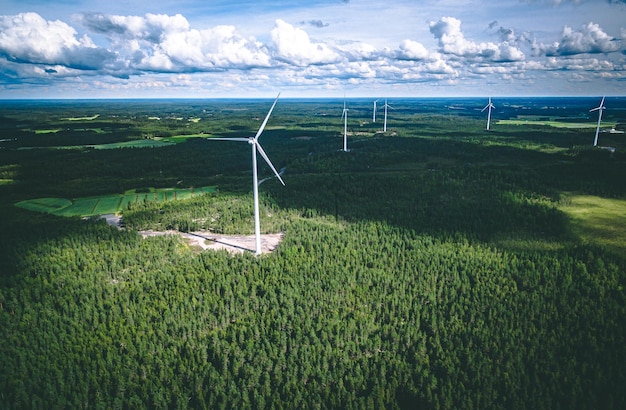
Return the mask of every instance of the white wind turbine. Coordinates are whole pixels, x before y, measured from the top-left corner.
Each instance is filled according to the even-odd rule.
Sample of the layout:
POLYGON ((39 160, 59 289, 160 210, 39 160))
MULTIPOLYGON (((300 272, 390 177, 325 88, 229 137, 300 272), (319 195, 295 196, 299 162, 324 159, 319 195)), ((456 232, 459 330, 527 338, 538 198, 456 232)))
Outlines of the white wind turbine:
POLYGON ((344 129, 343 146, 343 150, 344 152, 348 152, 347 145, 347 127, 348 109, 346 106, 346 101, 344 96, 344 105, 341 118, 344 119, 344 129))
POLYGON ((371 122, 375 123, 376 119, 377 103, 380 100, 376 99, 378 100, 373 101, 373 121, 371 122))
POLYGON ((487 105, 480 111, 483 112, 487 109, 488 109, 487 127, 485 128, 488 130, 490 130, 490 124, 491 114, 491 110, 495 108, 491 101, 491 97, 489 97, 489 101, 487 105))
POLYGON ((599 106, 593 109, 589 110, 589 112, 598 111, 598 120, 593 147, 597 146, 598 138, 601 122, 602 115, 602 111, 606 109, 604 105, 605 97, 603 97, 599 106))
POLYGON ((393 109, 393 107, 387 103, 387 99, 385 99, 384 110, 384 119, 383 132, 386 132, 387 130, 387 116, 388 108, 391 109, 393 109))
POLYGON ((258 180, 257 165, 257 151, 258 151, 280 181, 285 186, 284 182, 258 141, 258 139, 263 131, 276 104, 281 93, 279 93, 259 129, 254 137, 242 138, 211 138, 208 140, 237 141, 250 143, 252 150, 252 161, 253 183, 254 211, 255 233, 255 243, 256 247, 255 254, 260 256, 261 252, 260 225, 259 209, 258 188, 259 184, 258 180))

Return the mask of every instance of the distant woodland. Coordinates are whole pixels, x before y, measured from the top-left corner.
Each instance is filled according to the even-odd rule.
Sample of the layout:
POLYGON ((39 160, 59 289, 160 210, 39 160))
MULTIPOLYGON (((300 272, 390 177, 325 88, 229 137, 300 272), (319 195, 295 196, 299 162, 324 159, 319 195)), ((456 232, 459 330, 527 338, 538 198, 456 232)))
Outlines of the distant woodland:
MULTIPOLYGON (((591 147, 594 130, 533 125, 494 125, 487 133, 480 109, 454 113, 433 103, 396 102, 387 133, 380 132, 381 122, 372 123, 368 102, 352 105, 348 152, 339 151, 342 143, 341 102, 280 102, 260 141, 277 168, 284 168, 285 188, 273 178, 260 185, 262 232, 285 232, 283 241, 273 253, 261 256, 195 249, 178 236, 140 237, 138 229, 208 230, 226 234, 250 234, 254 231, 249 146, 194 137, 161 147, 97 149, 85 145, 196 135, 253 136, 268 107, 267 101, 198 103, 190 101, 101 106, 94 102, 54 106, 0 107, 0 201, 0 402, 3 408, 217 408, 520 409, 626 409, 626 244, 620 238, 626 223, 618 217, 607 224, 616 228, 611 246, 594 241, 593 220, 584 238, 571 216, 561 210, 569 195, 587 195, 617 202, 626 200, 626 140, 623 134, 601 134, 601 142, 617 148, 615 152, 591 147), (129 189, 216 186, 216 192, 174 202, 146 202, 129 205, 123 212, 124 230, 108 225, 102 218, 63 217, 27 211, 13 205, 20 200, 49 197, 74 198, 124 192, 129 189)), ((606 118, 622 129, 626 120, 606 110, 606 118)), ((260 176, 271 177, 271 171, 262 165, 260 176)))

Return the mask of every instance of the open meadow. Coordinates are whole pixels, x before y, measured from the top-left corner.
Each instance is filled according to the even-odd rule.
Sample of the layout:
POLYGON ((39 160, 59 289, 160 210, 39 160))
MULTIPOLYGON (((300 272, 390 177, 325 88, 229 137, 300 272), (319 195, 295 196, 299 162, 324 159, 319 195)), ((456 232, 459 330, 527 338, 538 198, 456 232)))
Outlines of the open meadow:
POLYGON ((142 238, 138 230, 204 231, 226 235, 250 235, 254 232, 250 148, 245 144, 209 140, 214 137, 250 137, 256 133, 272 100, 164 100, 0 101, 0 402, 6 408, 532 408, 626 408, 626 133, 626 98, 607 98, 598 147, 592 147, 597 117, 587 111, 597 105, 597 98, 495 98, 490 131, 485 130, 484 98, 392 99, 384 133, 382 110, 373 123, 371 99, 348 100, 348 152, 343 152, 343 99, 280 100, 259 140, 286 183, 283 187, 263 161, 259 161, 261 232, 284 235, 274 252, 260 256, 199 249, 175 234, 142 238), (97 215, 121 214, 125 228, 118 230, 97 215))

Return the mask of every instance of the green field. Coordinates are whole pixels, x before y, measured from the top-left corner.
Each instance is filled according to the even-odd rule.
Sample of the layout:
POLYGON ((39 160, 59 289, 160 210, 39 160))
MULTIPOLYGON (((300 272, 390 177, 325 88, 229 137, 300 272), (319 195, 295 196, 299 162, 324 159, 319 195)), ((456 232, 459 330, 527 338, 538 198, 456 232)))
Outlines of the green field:
MULTIPOLYGON (((540 125, 558 128, 575 129, 595 129, 597 126, 597 122, 567 122, 555 120, 544 120, 529 118, 521 118, 519 119, 508 119, 498 120, 495 124, 504 125, 540 125)), ((604 121, 602 123, 602 129, 613 128, 616 126, 616 122, 604 121)))
POLYGON ((35 134, 53 134, 57 133, 62 130, 60 129, 43 129, 39 130, 35 130, 35 134))
MULTIPOLYGON (((161 147, 175 144, 172 142, 156 140, 146 139, 144 140, 135 140, 116 143, 101 144, 95 145, 84 146, 84 147, 96 149, 100 150, 107 149, 132 148, 148 148, 161 147)), ((65 147, 68 148, 76 148, 74 147, 65 147)))
POLYGON ((39 198, 37 199, 27 200, 16 203, 16 206, 33 211, 51 213, 55 213, 59 212, 68 207, 72 205, 72 201, 62 198, 39 198))
POLYGON ((207 187, 187 188, 153 189, 147 193, 136 193, 134 189, 124 194, 77 198, 72 200, 61 198, 42 198, 20 201, 15 204, 16 206, 33 211, 48 213, 61 216, 88 216, 119 213, 125 209, 129 203, 134 204, 146 201, 164 202, 189 198, 206 193, 215 192, 215 186, 205 186, 207 187))
POLYGON ((592 243, 601 244, 626 256, 626 200, 606 198, 590 195, 582 195, 566 194, 560 207, 570 218, 573 232, 586 243, 592 243))

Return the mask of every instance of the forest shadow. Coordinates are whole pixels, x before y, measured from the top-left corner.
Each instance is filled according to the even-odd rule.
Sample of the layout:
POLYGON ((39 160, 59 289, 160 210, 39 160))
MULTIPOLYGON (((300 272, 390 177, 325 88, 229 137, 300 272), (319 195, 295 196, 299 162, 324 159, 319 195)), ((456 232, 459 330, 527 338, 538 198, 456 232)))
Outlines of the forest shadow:
MULTIPOLYGON (((500 144, 487 144, 482 139, 483 132, 469 130, 444 133, 446 126, 436 130, 423 130, 422 136, 349 138, 350 153, 340 152, 342 139, 340 133, 318 130, 288 129, 272 130, 264 134, 261 142, 277 169, 285 168, 285 187, 268 181, 261 190, 278 208, 297 211, 305 217, 323 215, 347 222, 380 221, 399 227, 429 234, 446 236, 458 234, 481 241, 506 243, 510 238, 519 239, 518 243, 541 241, 545 244, 572 239, 568 218, 554 206, 563 190, 601 196, 623 196, 624 158, 619 154, 611 159, 607 151, 584 149, 566 149, 550 153, 525 146, 528 141, 543 142, 564 148, 584 139, 582 135, 565 132, 544 140, 540 131, 528 133, 517 131, 488 136, 500 144)), ((247 195, 251 192, 250 151, 246 145, 195 139, 169 147, 99 151, 79 150, 60 150, 0 151, 1 162, 20 166, 13 183, 0 187, 5 205, 17 199, 54 196, 71 198, 120 192, 141 187, 161 188, 218 185, 221 193, 247 195)), ((259 161, 260 179, 273 173, 263 161, 259 161)), ((25 215, 20 215, 28 232, 32 230, 25 215)), ((48 221, 49 216, 39 216, 45 223, 58 224, 59 220, 48 221)), ((237 128, 225 137, 238 135, 243 131, 237 128)))
POLYGON ((324 215, 350 222, 367 220, 383 221, 392 225, 425 233, 448 236, 460 233, 469 238, 524 247, 533 242, 546 249, 552 249, 555 242, 573 240, 568 217, 556 207, 561 192, 572 189, 597 195, 623 195, 623 161, 609 160, 607 153, 595 151, 549 153, 512 146, 488 146, 466 141, 417 138, 383 138, 354 144, 351 153, 323 153, 316 157, 290 165, 285 188, 271 186, 270 195, 279 207, 302 210, 303 215, 324 215))

